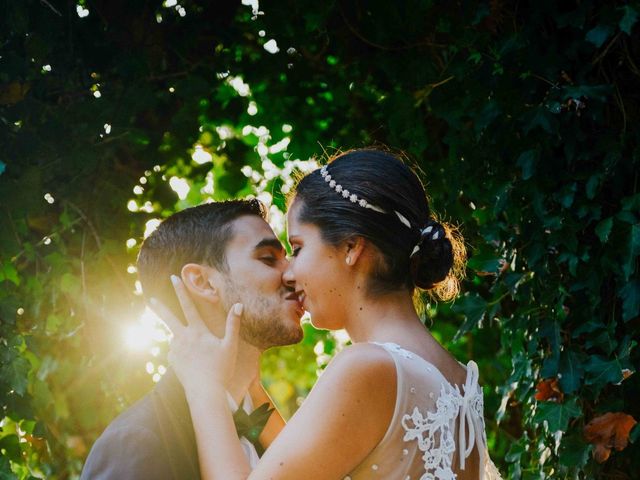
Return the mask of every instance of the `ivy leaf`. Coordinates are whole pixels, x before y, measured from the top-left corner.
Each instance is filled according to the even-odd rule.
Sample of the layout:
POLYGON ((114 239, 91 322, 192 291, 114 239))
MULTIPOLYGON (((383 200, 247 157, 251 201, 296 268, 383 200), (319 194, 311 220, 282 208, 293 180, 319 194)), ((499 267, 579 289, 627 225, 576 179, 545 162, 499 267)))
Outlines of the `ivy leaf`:
POLYGON ((615 332, 610 331, 605 329, 600 332, 596 335, 590 338, 585 341, 585 347, 588 348, 597 347, 601 349, 608 355, 609 355, 614 351, 618 344, 615 338, 615 332))
POLYGON ((17 480, 18 478, 12 471, 10 462, 8 458, 4 456, 0 456, 0 480, 17 480))
POLYGON ((530 179, 533 175, 535 171, 535 163, 537 155, 535 150, 527 150, 520 155, 516 163, 520 167, 522 171, 522 179, 526 180, 530 179))
POLYGON ((573 393, 580 387, 582 378, 584 374, 583 362, 579 353, 571 350, 562 352, 559 364, 559 382, 563 392, 566 393, 573 393))
POLYGON ((560 326, 558 322, 550 320, 545 320, 540 327, 540 336, 547 339, 551 352, 544 360, 541 371, 541 375, 545 378, 555 377, 559 371, 560 349, 561 342, 560 331, 560 326))
POLYGON ((574 434, 572 435, 568 435, 562 438, 562 442, 560 448, 559 463, 568 467, 582 467, 587 463, 590 451, 591 451, 591 446, 582 439, 579 435, 574 434))
POLYGON ((80 282, 78 278, 72 274, 66 273, 61 276, 60 282, 60 290, 66 293, 75 294, 80 291, 80 282))
POLYGON ((462 299, 455 304, 451 309, 455 312, 463 315, 466 317, 464 323, 459 329, 454 338, 455 341, 471 329, 476 327, 483 317, 487 308, 487 303, 481 296, 476 293, 466 292, 462 299))
POLYGON ((524 115, 524 132, 528 133, 538 126, 548 133, 553 133, 557 128, 557 121, 553 115, 546 108, 538 107, 524 115))
POLYGON ((586 34, 586 40, 593 44, 598 48, 600 48, 613 32, 612 28, 608 26, 602 25, 598 25, 586 34))
POLYGON ((640 193, 626 197, 621 200, 622 209, 631 212, 637 212, 640 208, 640 193))
POLYGON ((585 365, 585 369, 588 374, 585 382, 587 385, 613 383, 618 383, 623 379, 622 366, 618 358, 612 360, 608 360, 598 355, 593 355, 585 365))
POLYGON ((496 258, 495 255, 488 253, 484 253, 479 255, 475 255, 469 259, 468 266, 482 276, 489 275, 496 275, 504 266, 505 260, 501 258, 496 258))
POLYGON ((19 461, 22 453, 19 441, 20 441, 19 437, 15 434, 10 434, 0 438, 0 451, 9 458, 15 461, 19 461))
POLYGON ((595 174, 590 177, 585 186, 586 190, 587 198, 589 199, 593 199, 597 193, 597 189, 602 181, 602 174, 595 174))
POLYGON ((591 320, 576 328, 573 333, 572 337, 577 339, 580 335, 593 332, 598 330, 602 328, 603 326, 601 323, 591 320))
POLYGON ((607 243, 612 228, 613 222, 613 218, 609 217, 601 221, 596 225, 595 230, 598 237, 602 243, 607 243))
POLYGON ((632 280, 623 287, 619 292, 619 296, 623 301, 623 320, 626 322, 636 317, 640 314, 640 280, 632 280))
POLYGON ((635 261, 637 256, 640 255, 640 224, 633 224, 630 230, 626 261, 622 266, 625 280, 629 279, 635 270, 635 261))
POLYGON ((7 262, 2 265, 2 269, 0 271, 0 282, 4 280, 9 280, 17 286, 19 286, 21 280, 17 270, 10 262, 7 262))
POLYGON ((18 395, 23 396, 26 391, 28 383, 28 375, 30 368, 29 361, 22 357, 16 357, 9 363, 3 366, 0 370, 3 380, 9 384, 11 390, 15 391, 18 395))
POLYGON ((626 5, 621 9, 625 12, 619 24, 621 30, 630 35, 633 27, 638 19, 638 12, 630 5, 626 5))
POLYGON ((629 436, 629 440, 631 443, 635 443, 640 437, 640 427, 637 423, 631 431, 629 436))
POLYGON ((579 99, 583 97, 590 99, 598 100, 602 102, 606 101, 608 96, 612 91, 609 85, 572 85, 563 87, 563 95, 562 97, 565 101, 571 99, 579 99))
POLYGON ((550 432, 563 431, 567 430, 570 419, 578 416, 581 414, 581 410, 577 403, 577 400, 574 398, 564 403, 545 402, 537 404, 537 410, 534 416, 534 420, 541 422, 546 421, 550 432))

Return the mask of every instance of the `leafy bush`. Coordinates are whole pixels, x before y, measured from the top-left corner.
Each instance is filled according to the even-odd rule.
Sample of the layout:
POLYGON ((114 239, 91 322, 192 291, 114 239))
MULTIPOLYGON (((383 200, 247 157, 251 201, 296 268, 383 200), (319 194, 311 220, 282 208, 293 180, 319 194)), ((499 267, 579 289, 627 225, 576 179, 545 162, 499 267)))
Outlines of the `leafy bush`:
MULTIPOLYGON (((273 202, 276 224, 292 174, 310 155, 379 142, 405 150, 423 172, 436 211, 460 223, 472 253, 464 295, 452 305, 430 305, 425 321, 459 359, 476 358, 483 374, 491 453, 508 478, 632 478, 640 463, 625 440, 637 440, 639 429, 630 418, 640 419, 637 345, 640 303, 639 99, 637 86, 640 75, 639 2, 432 2, 334 2, 286 1, 260 6, 263 11, 224 2, 115 2, 80 0, 78 4, 29 0, 2 4, 0 55, 0 219, 0 398, 4 419, 0 425, 1 478, 67 478, 78 474, 90 444, 115 414, 152 387, 151 373, 161 372, 162 340, 134 353, 123 344, 122 333, 144 309, 127 266, 135 263, 135 244, 154 220, 209 198, 220 199, 253 193, 273 202)), ((313 383, 317 371, 341 344, 340 339, 308 327, 305 344, 266 354, 265 380, 289 415, 313 383)))

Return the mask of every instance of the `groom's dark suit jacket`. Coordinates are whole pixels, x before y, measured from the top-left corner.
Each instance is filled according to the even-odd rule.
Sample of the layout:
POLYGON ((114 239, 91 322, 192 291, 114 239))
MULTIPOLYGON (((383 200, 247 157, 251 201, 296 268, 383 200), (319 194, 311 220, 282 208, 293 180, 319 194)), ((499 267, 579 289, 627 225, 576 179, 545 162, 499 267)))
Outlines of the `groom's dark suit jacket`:
POLYGON ((153 390, 112 422, 94 444, 83 468, 81 480, 140 480, 144 479, 163 480, 200 480, 195 438, 188 406, 183 389, 173 371, 169 369, 153 390))

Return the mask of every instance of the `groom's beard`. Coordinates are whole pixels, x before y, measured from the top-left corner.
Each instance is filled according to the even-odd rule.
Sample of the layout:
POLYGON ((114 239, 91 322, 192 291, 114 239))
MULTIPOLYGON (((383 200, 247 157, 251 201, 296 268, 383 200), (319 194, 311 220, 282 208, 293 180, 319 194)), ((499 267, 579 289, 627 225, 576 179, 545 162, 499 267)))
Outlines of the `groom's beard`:
POLYGON ((294 344, 302 340, 303 333, 299 323, 284 316, 284 297, 286 293, 284 286, 280 295, 269 295, 257 293, 236 282, 229 276, 225 276, 225 291, 221 301, 225 311, 229 311, 232 305, 239 302, 244 305, 239 336, 245 341, 261 350, 265 350, 271 347, 294 344))

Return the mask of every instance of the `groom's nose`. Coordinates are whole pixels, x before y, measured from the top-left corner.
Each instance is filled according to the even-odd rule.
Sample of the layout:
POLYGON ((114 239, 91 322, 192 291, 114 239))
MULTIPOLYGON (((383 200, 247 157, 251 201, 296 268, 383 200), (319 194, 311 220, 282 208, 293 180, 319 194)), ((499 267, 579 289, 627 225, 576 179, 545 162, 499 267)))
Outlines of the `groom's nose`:
POLYGON ((286 286, 290 288, 295 288, 295 278, 292 271, 291 266, 290 262, 282 275, 282 283, 286 286))

